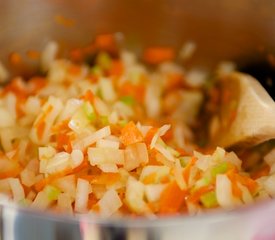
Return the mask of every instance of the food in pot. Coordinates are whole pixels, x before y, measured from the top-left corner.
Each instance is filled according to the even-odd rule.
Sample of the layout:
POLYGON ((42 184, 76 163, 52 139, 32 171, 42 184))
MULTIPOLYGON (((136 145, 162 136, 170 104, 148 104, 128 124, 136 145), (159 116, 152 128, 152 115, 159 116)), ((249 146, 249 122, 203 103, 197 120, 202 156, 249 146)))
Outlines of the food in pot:
MULTIPOLYGON (((27 79, 17 76, 0 89, 0 190, 2 194, 19 205, 43 210, 47 209, 72 214, 99 214, 105 217, 130 215, 135 216, 156 216, 182 214, 196 214, 210 209, 219 208, 230 209, 241 205, 253 203, 259 199, 270 198, 275 194, 274 161, 274 150, 264 157, 266 162, 253 171, 247 171, 241 159, 233 152, 228 152, 221 148, 204 148, 196 136, 201 136, 201 125, 207 125, 201 113, 202 106, 209 111, 215 107, 217 92, 209 80, 210 73, 195 68, 186 70, 174 61, 175 52, 168 48, 152 48, 145 51, 144 58, 149 65, 140 62, 134 54, 128 51, 115 49, 111 37, 101 35, 90 47, 72 50, 69 59, 55 58, 58 47, 54 42, 49 43, 41 56, 41 73, 27 79), (206 95, 211 96, 210 102, 205 105, 206 95)), ((5 78, 9 75, 1 64, 0 69, 5 78)), ((223 70, 231 71, 231 64, 223 65, 223 70)), ((210 130, 215 128, 214 123, 210 130)))

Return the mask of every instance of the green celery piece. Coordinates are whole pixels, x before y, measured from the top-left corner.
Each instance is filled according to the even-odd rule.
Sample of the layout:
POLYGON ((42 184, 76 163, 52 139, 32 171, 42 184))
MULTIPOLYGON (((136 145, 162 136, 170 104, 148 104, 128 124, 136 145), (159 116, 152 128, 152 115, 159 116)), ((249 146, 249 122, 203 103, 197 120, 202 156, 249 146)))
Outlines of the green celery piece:
POLYGON ((211 171, 212 176, 214 177, 218 174, 222 174, 226 172, 228 170, 228 166, 227 162, 223 162, 213 167, 211 171))
POLYGON ((96 119, 96 115, 93 107, 91 104, 92 103, 87 102, 84 102, 83 107, 83 109, 87 117, 90 121, 94 121, 96 119))
POLYGON ((61 191, 57 188, 53 186, 49 185, 47 186, 46 186, 45 190, 43 191, 45 191, 47 196, 50 201, 53 201, 58 199, 58 195, 59 195, 61 191))
POLYGON ((121 101, 125 104, 131 106, 133 106, 135 103, 135 99, 131 96, 124 96, 120 98, 120 102, 121 101))
POLYGON ((100 120, 103 125, 106 126, 104 125, 109 125, 109 121, 107 116, 100 116, 100 120))
POLYGON ((182 157, 179 158, 181 166, 184 167, 186 166, 189 161, 190 161, 192 157, 186 156, 182 157))
POLYGON ((119 120, 118 123, 121 127, 123 127, 129 122, 126 120, 119 120))
POLYGON ((97 65, 96 65, 91 68, 91 72, 93 75, 100 76, 103 74, 102 71, 102 69, 97 65))
POLYGON ((200 200, 204 207, 209 208, 211 208, 217 206, 218 204, 216 196, 216 193, 213 191, 206 193, 201 196, 200 199, 200 200))
POLYGON ((102 52, 98 54, 97 58, 97 62, 100 67, 104 70, 106 70, 110 69, 112 62, 112 60, 110 56, 106 52, 102 52))

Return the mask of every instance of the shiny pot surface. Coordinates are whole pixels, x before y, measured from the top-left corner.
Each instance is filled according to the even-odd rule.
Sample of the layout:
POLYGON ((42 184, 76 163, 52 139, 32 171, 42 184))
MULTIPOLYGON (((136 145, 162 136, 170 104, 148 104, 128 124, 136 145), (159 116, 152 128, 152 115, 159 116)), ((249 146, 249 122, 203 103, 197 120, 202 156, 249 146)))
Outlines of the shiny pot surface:
MULTIPOLYGON (((225 0, 215 0, 211 1, 197 0, 192 1, 182 0, 141 0, 137 1, 117 0, 26 0, 19 2, 15 0, 0 0, 0 59, 5 62, 9 53, 14 50, 24 54, 29 49, 40 50, 50 40, 55 40, 61 44, 64 52, 72 47, 87 44, 97 33, 109 33, 119 32, 123 34, 126 46, 140 54, 141 49, 150 45, 168 45, 179 49, 185 41, 194 41, 197 45, 197 50, 190 63, 209 67, 213 66, 221 60, 233 60, 240 64, 265 58, 275 50, 275 2, 270 0, 263 1, 257 0, 243 0, 239 1, 225 0), (65 27, 56 20, 61 16, 71 20, 71 26, 65 27)), ((90 239, 94 240, 101 239, 132 239, 231 239, 275 239, 275 201, 270 201, 228 212, 219 211, 195 217, 176 217, 157 220, 153 219, 116 219, 106 220, 93 216, 82 216, 72 217, 32 211, 5 204, 0 204, 0 227, 1 239, 15 240, 22 239, 32 240, 57 239, 90 239)))

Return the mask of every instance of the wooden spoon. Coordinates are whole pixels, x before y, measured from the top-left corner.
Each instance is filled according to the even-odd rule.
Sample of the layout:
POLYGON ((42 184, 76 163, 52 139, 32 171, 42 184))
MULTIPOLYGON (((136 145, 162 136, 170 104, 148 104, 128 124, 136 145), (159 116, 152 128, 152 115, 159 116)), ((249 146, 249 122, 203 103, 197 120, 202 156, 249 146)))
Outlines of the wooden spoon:
POLYGON ((268 93, 256 79, 249 75, 237 72, 234 72, 221 79, 221 103, 219 107, 218 114, 216 117, 216 130, 211 142, 214 144, 227 148, 235 146, 253 146, 271 139, 275 138, 275 103, 268 93))

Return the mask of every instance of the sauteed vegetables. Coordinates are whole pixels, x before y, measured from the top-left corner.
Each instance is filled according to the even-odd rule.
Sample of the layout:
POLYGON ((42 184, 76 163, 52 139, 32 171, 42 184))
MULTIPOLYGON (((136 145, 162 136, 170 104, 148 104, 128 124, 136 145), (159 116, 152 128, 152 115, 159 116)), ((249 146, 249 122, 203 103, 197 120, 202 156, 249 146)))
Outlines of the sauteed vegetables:
POLYGON ((41 55, 41 68, 43 73, 28 79, 19 76, 15 77, 0 90, 0 193, 20 205, 43 210, 47 209, 71 214, 96 213, 105 217, 126 215, 137 216, 141 215, 148 216, 178 214, 195 214, 218 207, 228 209, 245 204, 249 204, 259 199, 270 198, 275 194, 274 161, 274 150, 264 157, 265 163, 252 173, 246 171, 241 159, 233 152, 227 152, 221 148, 204 148, 196 142, 196 136, 200 130, 199 126, 204 120, 201 116, 201 108, 205 101, 206 92, 211 96, 209 109, 216 104, 217 90, 208 83, 209 74, 199 69, 186 70, 174 62, 175 52, 168 48, 152 48, 145 51, 144 58, 149 65, 140 62, 133 53, 123 50, 117 50, 111 37, 102 35, 91 46, 81 49, 73 49, 68 59, 56 58, 58 45, 51 41, 41 55))

